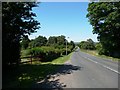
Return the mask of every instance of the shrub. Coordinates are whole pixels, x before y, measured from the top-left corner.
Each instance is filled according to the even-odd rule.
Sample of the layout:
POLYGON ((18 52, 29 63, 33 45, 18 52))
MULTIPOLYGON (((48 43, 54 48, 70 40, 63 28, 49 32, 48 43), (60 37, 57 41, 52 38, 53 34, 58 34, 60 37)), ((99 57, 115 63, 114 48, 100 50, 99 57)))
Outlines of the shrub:
MULTIPOLYGON (((59 57, 62 55, 65 55, 66 53, 66 48, 60 49, 52 47, 43 46, 41 47, 37 47, 30 49, 28 49, 28 53, 27 54, 29 55, 36 56, 42 59, 39 60, 44 61, 50 61, 59 57)), ((68 54, 72 51, 68 48, 67 51, 68 49, 68 54)))

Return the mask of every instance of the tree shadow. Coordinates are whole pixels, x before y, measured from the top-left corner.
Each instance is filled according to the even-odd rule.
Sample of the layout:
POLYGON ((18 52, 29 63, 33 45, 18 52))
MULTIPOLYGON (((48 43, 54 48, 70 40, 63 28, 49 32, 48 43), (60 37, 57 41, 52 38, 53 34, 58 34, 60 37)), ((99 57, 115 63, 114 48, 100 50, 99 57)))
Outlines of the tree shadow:
POLYGON ((61 83, 60 84, 59 79, 55 79, 55 81, 54 78, 60 76, 60 75, 64 75, 73 73, 73 71, 81 70, 81 67, 77 66, 75 66, 68 64, 70 65, 64 64, 66 65, 55 65, 53 66, 58 66, 60 67, 53 72, 47 75, 45 79, 41 82, 36 84, 35 87, 36 88, 48 88, 61 89, 66 87, 67 86, 63 83, 61 83), (51 78, 54 80, 49 81, 50 78, 51 78))
POLYGON ((63 65, 57 64, 41 64, 35 65, 27 64, 23 64, 25 65, 21 65, 18 69, 15 69, 9 72, 4 75, 3 80, 4 84, 3 82, 3 88, 61 88, 61 89, 67 86, 63 83, 60 83, 59 79, 49 81, 51 80, 48 79, 53 78, 54 78, 60 75, 63 75, 70 74, 74 71, 81 70, 81 67, 77 66, 75 66, 68 64, 63 65), (40 83, 37 83, 38 82, 40 83))

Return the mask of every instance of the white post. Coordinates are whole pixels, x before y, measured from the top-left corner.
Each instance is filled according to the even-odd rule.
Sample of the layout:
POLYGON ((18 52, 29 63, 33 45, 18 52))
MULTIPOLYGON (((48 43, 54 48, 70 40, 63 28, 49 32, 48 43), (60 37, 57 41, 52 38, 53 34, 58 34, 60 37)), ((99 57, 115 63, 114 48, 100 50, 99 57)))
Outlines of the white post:
POLYGON ((67 39, 66 41, 66 56, 67 54, 67 39))
MULTIPOLYGON (((67 39, 66 40, 66 56, 67 54, 67 39)), ((68 38, 70 37, 66 37, 68 38)))

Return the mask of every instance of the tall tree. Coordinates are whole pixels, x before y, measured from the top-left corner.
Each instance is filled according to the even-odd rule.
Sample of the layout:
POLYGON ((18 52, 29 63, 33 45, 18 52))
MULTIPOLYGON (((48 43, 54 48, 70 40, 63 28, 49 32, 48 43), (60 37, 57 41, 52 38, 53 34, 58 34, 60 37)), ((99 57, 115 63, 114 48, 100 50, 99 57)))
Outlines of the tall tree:
POLYGON ((50 36, 48 39, 48 45, 52 45, 57 44, 57 37, 53 36, 50 36))
POLYGON ((86 49, 93 50, 95 49, 95 45, 93 40, 91 39, 87 39, 87 41, 82 41, 79 43, 79 47, 82 49, 86 49))
POLYGON ((64 35, 60 35, 62 36, 58 36, 57 39, 57 44, 60 45, 64 45, 66 40, 64 35))
POLYGON ((93 26, 93 32, 94 34, 98 34, 98 40, 101 42, 102 46, 103 49, 100 50, 103 50, 103 54, 110 55, 108 56, 120 57, 120 47, 119 49, 120 43, 120 30, 119 32, 120 28, 120 2, 97 2, 99 3, 91 2, 93 3, 89 3, 88 9, 88 13, 87 16, 91 25, 93 26))
POLYGON ((75 45, 74 41, 70 41, 69 45, 70 43, 70 46, 72 46, 71 50, 73 50, 75 47, 75 45))
POLYGON ((25 37, 23 37, 21 44, 21 46, 24 50, 25 49, 29 46, 30 40, 27 35, 26 37, 25 35, 25 37))
POLYGON ((35 46, 35 47, 40 46, 45 46, 47 42, 47 38, 43 36, 39 36, 34 40, 35 46))
POLYGON ((91 39, 87 39, 88 42, 92 44, 94 44, 94 41, 91 39))
POLYGON ((14 63, 18 64, 20 59, 19 60, 20 54, 20 42, 21 38, 27 35, 31 35, 29 34, 36 32, 36 29, 38 29, 40 23, 33 18, 36 17, 36 14, 32 12, 32 8, 37 6, 37 3, 33 2, 23 2, 25 3, 19 2, 3 2, 2 5, 2 28, 3 32, 2 39, 3 43, 2 41, 3 46, 2 48, 3 54, 3 59, 2 63, 3 67, 5 65, 11 64, 10 65, 14 63))

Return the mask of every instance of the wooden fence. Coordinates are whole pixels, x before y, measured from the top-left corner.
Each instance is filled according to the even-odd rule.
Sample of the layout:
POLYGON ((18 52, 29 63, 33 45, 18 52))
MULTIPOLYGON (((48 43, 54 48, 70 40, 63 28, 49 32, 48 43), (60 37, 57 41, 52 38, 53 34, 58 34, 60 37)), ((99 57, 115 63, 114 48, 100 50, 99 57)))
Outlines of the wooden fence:
POLYGON ((22 57, 20 58, 22 62, 20 62, 21 64, 30 62, 32 65, 33 59, 34 58, 39 58, 39 60, 33 60, 36 61, 40 61, 41 57, 39 56, 34 56, 30 55, 32 56, 22 57), (22 61, 22 59, 29 59, 31 60, 22 61))

